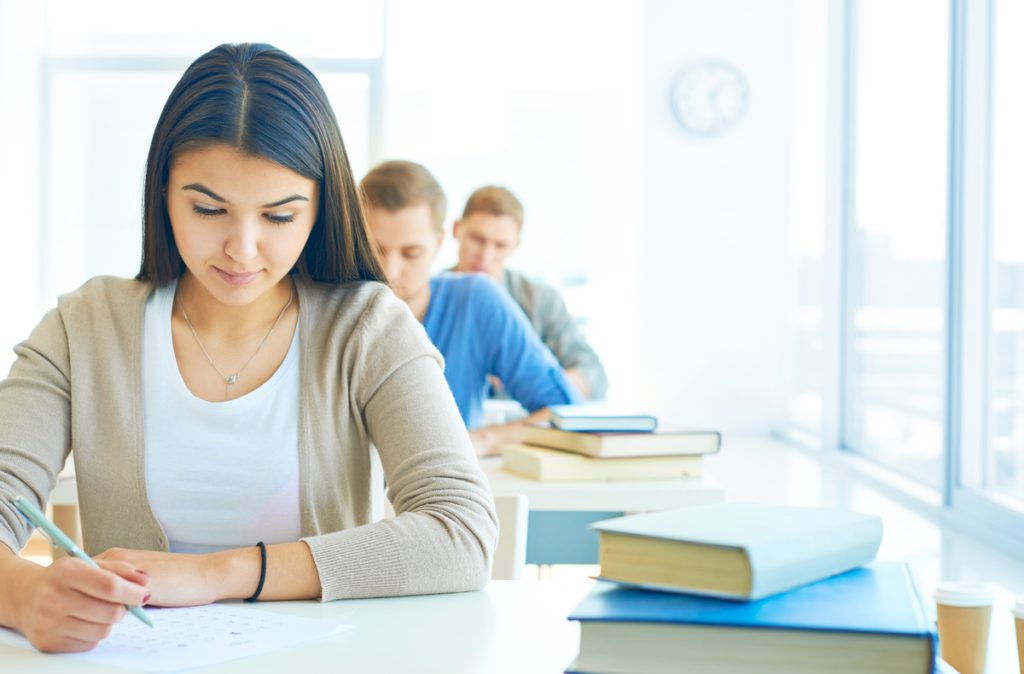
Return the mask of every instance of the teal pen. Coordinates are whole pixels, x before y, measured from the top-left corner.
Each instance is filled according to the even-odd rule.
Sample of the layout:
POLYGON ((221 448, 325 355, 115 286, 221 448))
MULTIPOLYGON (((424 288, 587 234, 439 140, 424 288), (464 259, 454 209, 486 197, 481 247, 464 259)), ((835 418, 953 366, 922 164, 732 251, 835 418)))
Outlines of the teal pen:
MULTIPOLYGON (((34 505, 21 497, 17 497, 14 502, 15 506, 29 522, 43 531, 54 545, 58 546, 69 554, 98 569, 99 565, 83 551, 52 522, 34 505)), ((153 623, 140 606, 126 606, 127 610, 149 627, 154 627, 153 623)))

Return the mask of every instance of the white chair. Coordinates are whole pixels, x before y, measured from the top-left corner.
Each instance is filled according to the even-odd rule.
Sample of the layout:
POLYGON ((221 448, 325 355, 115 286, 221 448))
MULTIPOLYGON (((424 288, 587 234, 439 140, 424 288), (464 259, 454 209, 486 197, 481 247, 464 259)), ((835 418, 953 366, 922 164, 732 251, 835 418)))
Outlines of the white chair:
POLYGON ((495 496, 495 502, 499 528, 498 544, 494 553, 491 579, 496 580, 520 580, 525 565, 526 553, 528 510, 528 502, 525 494, 495 496))

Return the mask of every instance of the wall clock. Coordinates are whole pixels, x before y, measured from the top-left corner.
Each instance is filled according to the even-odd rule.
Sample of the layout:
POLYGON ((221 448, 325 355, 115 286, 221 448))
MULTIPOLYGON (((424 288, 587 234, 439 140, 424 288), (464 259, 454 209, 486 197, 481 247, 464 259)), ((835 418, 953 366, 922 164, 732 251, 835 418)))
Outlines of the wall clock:
POLYGON ((744 74, 734 65, 722 60, 701 60, 684 67, 673 80, 671 91, 671 108, 678 123, 689 133, 703 137, 715 137, 726 133, 735 127, 745 115, 750 105, 750 87, 744 74))

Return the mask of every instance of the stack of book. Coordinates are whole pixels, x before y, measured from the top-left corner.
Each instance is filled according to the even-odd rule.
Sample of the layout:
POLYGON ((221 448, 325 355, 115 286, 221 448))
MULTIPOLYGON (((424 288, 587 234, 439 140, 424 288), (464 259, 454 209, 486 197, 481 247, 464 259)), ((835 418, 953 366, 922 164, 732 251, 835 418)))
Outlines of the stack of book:
POLYGON ((657 419, 653 415, 627 413, 593 405, 552 406, 551 424, 526 426, 524 444, 505 445, 502 449, 503 469, 539 481, 620 480, 660 479, 701 476, 703 467, 702 455, 720 451, 721 435, 715 431, 684 429, 658 429, 657 419))
POLYGON ((601 581, 568 617, 581 623, 580 653, 568 671, 583 674, 743 673, 798 674, 926 674, 937 670, 936 638, 906 564, 873 562, 883 532, 879 518, 840 510, 730 503, 618 518, 593 525, 600 537, 601 581))

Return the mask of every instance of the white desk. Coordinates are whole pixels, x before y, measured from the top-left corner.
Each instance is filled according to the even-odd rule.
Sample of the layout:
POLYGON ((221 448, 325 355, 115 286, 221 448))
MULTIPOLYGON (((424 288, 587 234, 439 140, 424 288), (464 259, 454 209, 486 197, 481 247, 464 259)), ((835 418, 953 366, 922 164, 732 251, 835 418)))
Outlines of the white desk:
POLYGON ((592 522, 618 516, 623 513, 655 511, 724 501, 725 490, 709 477, 626 481, 542 482, 524 478, 502 470, 500 456, 480 460, 495 496, 522 495, 527 497, 529 513, 526 552, 526 563, 531 564, 596 564, 598 557, 598 542, 595 533, 588 528, 592 522))
POLYGON ((665 510, 686 506, 716 503, 724 500, 725 490, 710 477, 657 480, 567 482, 543 482, 527 479, 502 470, 500 456, 481 459, 481 465, 496 496, 520 494, 527 496, 530 511, 606 511, 639 512, 665 510))
MULTIPOLYGON (((583 578, 554 581, 492 581, 484 591, 475 593, 329 602, 271 602, 254 605, 253 610, 277 611, 303 616, 334 619, 357 626, 356 630, 328 639, 253 658, 246 658, 195 671, 246 674, 297 672, 312 674, 318 672, 441 674, 553 674, 561 672, 577 653, 579 642, 579 625, 565 618, 593 583, 583 578)), ((51 655, 0 645, 0 672, 21 674, 110 672, 104 668, 69 657, 51 655)))
MULTIPOLYGON (((543 482, 527 479, 502 470, 500 457, 481 458, 481 465, 496 496, 522 494, 528 497, 530 510, 644 512, 720 502, 724 500, 725 490, 713 479, 709 477, 656 480, 574 482, 543 482)), ((70 465, 60 475, 49 501, 55 506, 77 506, 77 490, 73 469, 70 465)))
MULTIPOLYGON (((496 496, 521 494, 527 497, 529 511, 586 512, 604 513, 656 511, 725 501, 725 490, 710 477, 656 480, 572 482, 541 482, 523 478, 502 470, 500 456, 481 459, 481 465, 496 496)), ((49 501, 54 508, 54 521, 67 533, 78 539, 77 508, 77 489, 73 468, 70 463, 60 475, 49 501)), ((561 541, 566 547, 587 548, 588 552, 580 553, 580 559, 596 557, 596 549, 590 551, 596 544, 585 538, 593 534, 580 530, 586 540, 574 543, 572 538, 561 541)), ((544 522, 534 522, 535 526, 544 522)))

